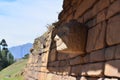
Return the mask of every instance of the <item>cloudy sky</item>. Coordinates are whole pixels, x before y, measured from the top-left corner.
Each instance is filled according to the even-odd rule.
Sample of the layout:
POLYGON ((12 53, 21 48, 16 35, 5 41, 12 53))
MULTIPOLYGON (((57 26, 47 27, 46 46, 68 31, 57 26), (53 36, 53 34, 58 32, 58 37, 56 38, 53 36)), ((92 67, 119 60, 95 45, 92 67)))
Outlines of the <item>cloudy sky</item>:
POLYGON ((57 21, 58 15, 58 13, 62 10, 62 6, 63 0, 0 0, 0 40, 4 38, 7 42, 9 46, 9 47, 24 44, 29 42, 33 42, 35 38, 43 34, 46 30, 46 25, 51 23, 57 21))

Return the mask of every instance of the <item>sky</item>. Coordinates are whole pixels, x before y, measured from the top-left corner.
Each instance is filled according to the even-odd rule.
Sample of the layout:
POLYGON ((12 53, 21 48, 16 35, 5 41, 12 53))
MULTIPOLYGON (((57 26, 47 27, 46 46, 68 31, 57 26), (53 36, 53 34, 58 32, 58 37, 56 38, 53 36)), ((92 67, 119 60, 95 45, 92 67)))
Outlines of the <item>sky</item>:
POLYGON ((5 39, 9 47, 15 46, 17 45, 21 45, 27 43, 33 43, 35 38, 39 37, 40 36, 47 30, 46 26, 48 25, 46 24, 51 24, 56 21, 57 21, 59 12, 61 12, 62 8, 62 6, 63 0, 0 0, 0 40, 3 39, 5 39))

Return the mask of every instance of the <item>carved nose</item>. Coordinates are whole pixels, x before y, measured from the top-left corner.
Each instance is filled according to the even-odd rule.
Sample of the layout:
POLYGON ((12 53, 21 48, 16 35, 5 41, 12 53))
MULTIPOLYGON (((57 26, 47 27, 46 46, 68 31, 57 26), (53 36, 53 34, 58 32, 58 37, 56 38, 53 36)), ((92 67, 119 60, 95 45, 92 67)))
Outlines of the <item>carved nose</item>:
POLYGON ((64 24, 62 27, 61 25, 59 29, 58 27, 58 31, 55 37, 54 36, 54 40, 56 41, 56 48, 58 52, 63 53, 70 53, 77 54, 81 54, 85 52, 85 46, 87 34, 87 27, 84 25, 74 20, 72 21, 68 22, 70 23, 64 24), (60 35, 64 33, 66 33, 68 34, 60 35))

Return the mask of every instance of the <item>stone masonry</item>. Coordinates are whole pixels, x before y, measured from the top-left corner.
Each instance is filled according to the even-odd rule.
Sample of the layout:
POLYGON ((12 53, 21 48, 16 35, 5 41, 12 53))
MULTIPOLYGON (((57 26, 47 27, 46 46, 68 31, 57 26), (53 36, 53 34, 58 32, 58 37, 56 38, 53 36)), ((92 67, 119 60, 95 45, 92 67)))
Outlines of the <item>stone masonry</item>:
POLYGON ((63 10, 59 15, 59 20, 58 22, 54 24, 54 28, 45 33, 44 35, 36 39, 35 40, 33 48, 31 49, 31 53, 24 73, 25 77, 25 80, 120 80, 120 0, 64 0, 63 6, 63 10), (74 22, 71 21, 76 21, 74 22))

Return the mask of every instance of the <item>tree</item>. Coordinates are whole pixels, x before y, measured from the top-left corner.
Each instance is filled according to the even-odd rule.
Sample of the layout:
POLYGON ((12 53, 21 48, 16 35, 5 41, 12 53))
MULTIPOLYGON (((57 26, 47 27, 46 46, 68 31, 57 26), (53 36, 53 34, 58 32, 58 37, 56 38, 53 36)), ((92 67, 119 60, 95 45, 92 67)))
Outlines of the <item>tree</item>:
POLYGON ((28 59, 29 55, 29 53, 27 54, 25 54, 23 58, 24 59, 28 59))
POLYGON ((10 52, 7 47, 8 47, 7 43, 6 43, 5 39, 1 39, 3 40, 0 42, 0 70, 2 70, 4 68, 8 66, 14 62, 14 58, 12 54, 10 52), (2 49, 1 50, 1 48, 2 48, 2 49))

